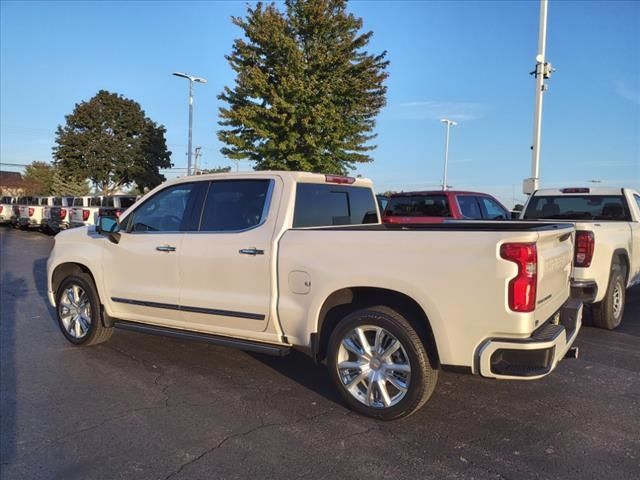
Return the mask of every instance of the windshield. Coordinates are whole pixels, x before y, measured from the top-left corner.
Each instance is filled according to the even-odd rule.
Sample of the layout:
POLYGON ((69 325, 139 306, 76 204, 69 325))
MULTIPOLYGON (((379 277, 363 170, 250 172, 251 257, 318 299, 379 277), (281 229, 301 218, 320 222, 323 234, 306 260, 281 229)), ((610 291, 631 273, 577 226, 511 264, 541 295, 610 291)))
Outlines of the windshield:
POLYGON ((447 198, 445 195, 426 195, 422 196, 402 196, 390 197, 383 215, 387 216, 426 217, 447 217, 451 216, 447 198))
POLYGON ((630 216, 625 199, 622 195, 616 196, 572 195, 570 196, 534 196, 530 201, 524 215, 524 219, 555 219, 578 220, 605 220, 630 221, 630 216))

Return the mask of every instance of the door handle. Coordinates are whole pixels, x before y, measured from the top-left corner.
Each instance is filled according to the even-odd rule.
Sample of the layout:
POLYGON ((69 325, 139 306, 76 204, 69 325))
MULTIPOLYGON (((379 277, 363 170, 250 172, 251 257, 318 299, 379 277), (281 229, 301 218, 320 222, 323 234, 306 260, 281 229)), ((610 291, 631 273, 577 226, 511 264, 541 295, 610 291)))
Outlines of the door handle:
POLYGON ((168 245, 163 245, 165 246, 157 246, 156 249, 157 251, 166 252, 174 252, 176 249, 176 247, 168 245))
POLYGON ((239 252, 240 254, 251 255, 253 256, 258 255, 262 255, 264 254, 264 250, 262 250, 254 248, 248 248, 244 249, 240 249, 239 252))

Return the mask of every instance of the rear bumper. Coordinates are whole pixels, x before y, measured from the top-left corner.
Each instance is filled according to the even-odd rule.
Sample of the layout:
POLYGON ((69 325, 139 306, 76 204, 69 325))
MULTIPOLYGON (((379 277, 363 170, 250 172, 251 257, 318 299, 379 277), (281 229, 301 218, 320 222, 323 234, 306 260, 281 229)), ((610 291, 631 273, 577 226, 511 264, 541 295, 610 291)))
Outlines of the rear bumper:
POLYGON ((19 217, 18 224, 20 227, 27 228, 39 228, 41 227, 41 223, 34 219, 30 218, 19 217))
POLYGON ((66 228, 66 223, 62 222, 56 220, 48 219, 44 221, 44 225, 43 226, 53 231, 53 232, 57 232, 66 228))
POLYGON ((590 304, 594 302, 597 297, 598 291, 598 286, 596 282, 592 280, 573 280, 571 283, 571 297, 580 300, 584 303, 590 304))
POLYGON ((488 339, 480 345, 476 352, 475 372, 486 378, 532 380, 542 378, 554 370, 558 362, 564 358, 578 334, 581 324, 583 305, 581 300, 570 298, 554 316, 533 332, 529 338, 494 338, 488 339))

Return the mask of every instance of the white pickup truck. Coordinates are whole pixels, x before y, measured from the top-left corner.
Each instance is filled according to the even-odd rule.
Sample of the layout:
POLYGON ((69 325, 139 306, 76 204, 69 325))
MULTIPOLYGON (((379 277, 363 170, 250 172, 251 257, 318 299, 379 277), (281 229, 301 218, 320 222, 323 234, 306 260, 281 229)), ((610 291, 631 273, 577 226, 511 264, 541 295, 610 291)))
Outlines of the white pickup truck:
POLYGON ((73 201, 73 206, 69 211, 69 226, 70 228, 95 225, 99 216, 99 211, 102 200, 101 196, 83 196, 79 197, 75 197, 73 201))
POLYGON ((565 188, 538 190, 531 195, 520 217, 525 220, 548 220, 569 221, 575 224, 576 229, 574 263, 572 278, 572 295, 591 305, 591 322, 598 327, 612 330, 619 326, 623 317, 627 287, 640 282, 640 192, 625 188, 565 188))
POLYGON ((58 234, 47 267, 49 301, 56 309, 59 326, 67 340, 81 346, 107 341, 116 327, 199 340, 280 356, 295 348, 327 364, 334 383, 352 409, 377 418, 392 419, 408 415, 423 405, 434 391, 439 368, 449 368, 490 378, 535 380, 549 374, 564 357, 578 353, 572 345, 581 326, 582 302, 569 298, 574 226, 567 224, 528 222, 480 222, 406 226, 380 225, 378 207, 370 180, 338 176, 289 172, 254 172, 188 177, 168 182, 150 192, 118 218, 101 216, 97 226, 69 230, 58 234))

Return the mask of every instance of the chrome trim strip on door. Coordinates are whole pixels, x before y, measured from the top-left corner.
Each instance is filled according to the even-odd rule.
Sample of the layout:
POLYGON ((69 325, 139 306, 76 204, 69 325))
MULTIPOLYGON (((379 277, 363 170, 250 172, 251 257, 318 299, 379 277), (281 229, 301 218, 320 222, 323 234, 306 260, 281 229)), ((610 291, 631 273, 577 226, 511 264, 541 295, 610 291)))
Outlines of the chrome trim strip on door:
POLYGON ((264 320, 266 315, 244 312, 232 311, 190 306, 183 306, 179 305, 130 299, 118 297, 111 297, 112 302, 155 308, 174 310, 196 313, 249 319, 256 320, 264 320))

